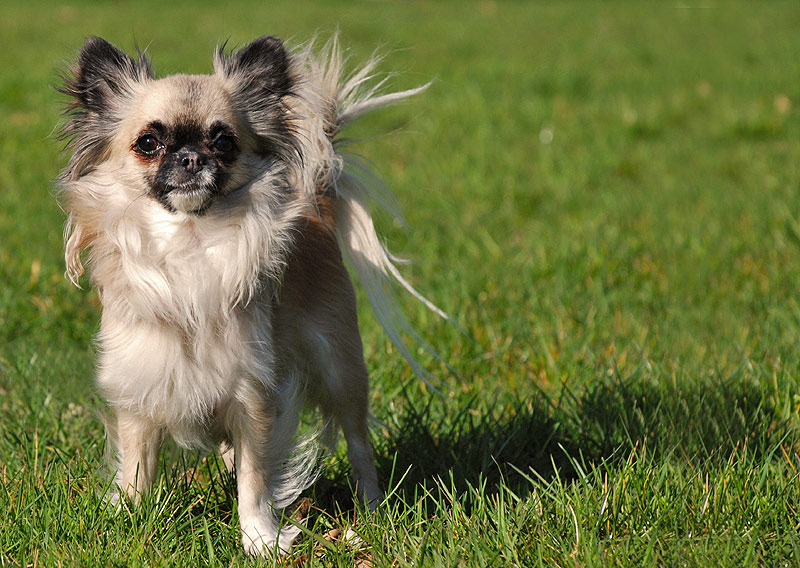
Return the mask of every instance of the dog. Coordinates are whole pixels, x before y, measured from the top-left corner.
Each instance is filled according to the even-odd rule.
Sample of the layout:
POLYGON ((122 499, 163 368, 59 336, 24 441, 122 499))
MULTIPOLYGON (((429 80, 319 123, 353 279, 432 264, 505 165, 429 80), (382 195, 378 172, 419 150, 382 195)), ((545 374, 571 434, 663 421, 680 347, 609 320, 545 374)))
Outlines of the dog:
POLYGON ((415 95, 428 86, 382 95, 373 78, 377 59, 349 75, 343 73, 343 56, 334 37, 320 53, 311 46, 290 50, 277 38, 264 36, 236 50, 217 49, 211 75, 173 75, 156 79, 145 53, 130 56, 101 38, 88 37, 60 90, 68 99, 61 131, 71 158, 58 179, 60 201, 66 212, 65 255, 68 277, 77 285, 86 265, 103 307, 98 338, 98 386, 110 405, 109 438, 115 446, 117 499, 124 496, 136 502, 155 480, 160 447, 168 435, 184 448, 221 449, 225 463, 235 470, 242 545, 252 555, 286 552, 301 529, 280 522, 281 511, 315 480, 315 454, 297 440, 300 408, 310 404, 343 430, 358 496, 372 509, 383 499, 368 433, 368 378, 358 326, 355 293, 344 259, 356 272, 383 327, 417 372, 425 375, 404 343, 405 323, 398 315, 387 282, 397 281, 437 313, 445 315, 404 281, 377 235, 369 212, 370 176, 342 151, 339 136, 343 126, 369 111, 415 95))

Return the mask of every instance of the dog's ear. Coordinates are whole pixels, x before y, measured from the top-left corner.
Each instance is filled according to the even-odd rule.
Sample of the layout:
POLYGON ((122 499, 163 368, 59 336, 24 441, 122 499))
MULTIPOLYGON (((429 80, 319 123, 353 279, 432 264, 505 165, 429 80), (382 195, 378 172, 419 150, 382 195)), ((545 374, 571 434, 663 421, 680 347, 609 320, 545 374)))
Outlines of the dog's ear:
POLYGON ((66 179, 74 179, 87 172, 105 156, 110 142, 120 121, 128 110, 127 103, 136 85, 153 77, 149 60, 142 54, 136 61, 100 37, 91 37, 86 40, 73 67, 64 74, 60 92, 69 98, 64 111, 65 120, 61 126, 60 139, 66 140, 73 156, 65 173, 66 179))
POLYGON ((286 159, 297 154, 296 141, 291 134, 287 109, 284 98, 292 92, 293 85, 289 55, 282 41, 274 37, 266 36, 257 39, 240 49, 229 53, 225 53, 225 45, 218 49, 214 62, 215 73, 221 77, 232 97, 235 106, 259 139, 259 150, 264 154, 279 155, 286 159))
POLYGON ((215 61, 215 71, 235 81, 237 94, 252 100, 268 98, 280 98, 290 92, 291 82, 289 74, 289 57, 281 39, 269 36, 262 36, 244 47, 229 54, 224 53, 224 45, 219 49, 215 61))
POLYGON ((124 97, 130 91, 133 84, 153 77, 149 60, 142 54, 135 60, 108 42, 98 37, 90 37, 86 41, 79 55, 71 76, 66 77, 65 86, 62 91, 73 99, 74 103, 83 107, 86 111, 101 114, 114 107, 119 98, 124 97))

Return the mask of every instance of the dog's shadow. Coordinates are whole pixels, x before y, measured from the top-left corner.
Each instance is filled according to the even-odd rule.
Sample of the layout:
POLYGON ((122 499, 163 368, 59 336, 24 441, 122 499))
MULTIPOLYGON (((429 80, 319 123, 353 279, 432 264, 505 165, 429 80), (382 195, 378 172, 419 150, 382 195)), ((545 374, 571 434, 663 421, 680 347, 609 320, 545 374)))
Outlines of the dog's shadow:
MULTIPOLYGON (((473 404, 462 404, 457 411, 444 420, 440 414, 442 401, 435 401, 419 407, 406 400, 405 408, 392 425, 376 429, 373 437, 376 461, 379 477, 391 495, 400 495, 408 502, 442 482, 459 491, 483 482, 489 491, 500 484, 518 484, 530 470, 550 478, 557 472, 572 475, 571 465, 564 450, 558 447, 565 441, 551 412, 532 404, 505 405, 487 412, 475 413, 473 404)), ((316 506, 329 511, 353 508, 353 489, 347 474, 349 467, 343 458, 334 461, 315 485, 313 498, 316 506)))
MULTIPOLYGON (((440 484, 460 492, 479 485, 489 495, 503 486, 522 496, 533 490, 531 479, 546 482, 556 477, 567 482, 596 467, 615 467, 646 446, 649 460, 673 459, 693 463, 726 460, 733 454, 763 455, 795 435, 764 386, 741 376, 702 379, 681 386, 655 381, 645 373, 635 373, 627 378, 603 376, 582 389, 564 389, 554 394, 537 390, 531 395, 489 405, 475 398, 448 407, 447 401, 432 400, 424 405, 415 404, 407 399, 394 423, 376 432, 374 438, 379 476, 392 495, 398 495, 409 502, 440 484)), ((353 509, 353 491, 342 451, 338 460, 334 460, 313 489, 313 505, 331 513, 353 509)))

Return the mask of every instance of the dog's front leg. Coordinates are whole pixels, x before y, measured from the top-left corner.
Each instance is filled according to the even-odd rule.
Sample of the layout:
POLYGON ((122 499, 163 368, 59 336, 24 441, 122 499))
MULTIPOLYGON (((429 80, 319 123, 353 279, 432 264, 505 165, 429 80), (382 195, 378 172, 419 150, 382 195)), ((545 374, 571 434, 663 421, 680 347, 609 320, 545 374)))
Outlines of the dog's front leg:
POLYGON ((135 502, 139 501, 140 496, 150 488, 156 477, 159 453, 164 434, 162 429, 150 419, 123 409, 116 409, 116 416, 117 420, 116 431, 120 464, 116 480, 119 489, 135 502))
POLYGON ((276 475, 285 456, 280 433, 281 427, 279 415, 267 400, 250 395, 242 402, 230 429, 233 445, 238 497, 238 507, 243 547, 249 555, 264 555, 270 552, 285 553, 301 530, 291 525, 281 527, 274 505, 277 480, 276 475))

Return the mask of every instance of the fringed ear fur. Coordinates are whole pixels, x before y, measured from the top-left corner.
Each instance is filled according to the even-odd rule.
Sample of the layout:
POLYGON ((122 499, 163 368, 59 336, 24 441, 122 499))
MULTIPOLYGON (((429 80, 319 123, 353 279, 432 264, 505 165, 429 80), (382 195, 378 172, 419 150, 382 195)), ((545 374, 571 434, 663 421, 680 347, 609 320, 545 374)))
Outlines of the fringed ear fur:
POLYGON ((289 74, 289 56, 281 39, 269 36, 263 36, 240 49, 228 54, 224 52, 225 44, 219 49, 215 58, 214 67, 217 73, 238 80, 238 95, 245 95, 249 98, 282 97, 290 92, 291 82, 289 74))
POLYGON ((86 41, 72 70, 65 74, 60 92, 69 97, 64 113, 66 119, 61 129, 60 138, 67 141, 72 157, 63 177, 69 180, 77 179, 104 157, 108 144, 125 109, 125 104, 137 84, 154 78, 149 60, 142 54, 135 60, 108 42, 98 37, 90 37, 86 41))
POLYGON ((77 67, 73 77, 68 78, 64 92, 74 98, 85 110, 101 113, 109 108, 114 99, 125 94, 128 84, 132 81, 142 81, 153 77, 149 60, 141 54, 138 60, 133 59, 110 43, 98 37, 90 37, 86 41, 77 59, 77 67))
POLYGON ((236 108, 241 109, 252 131, 258 136, 265 154, 274 153, 280 154, 287 160, 298 155, 297 142, 291 134, 284 97, 292 93, 293 82, 290 71, 290 57, 281 40, 270 36, 265 36, 255 40, 241 49, 225 54, 225 45, 219 48, 214 59, 214 72, 225 80, 234 99, 236 108))

